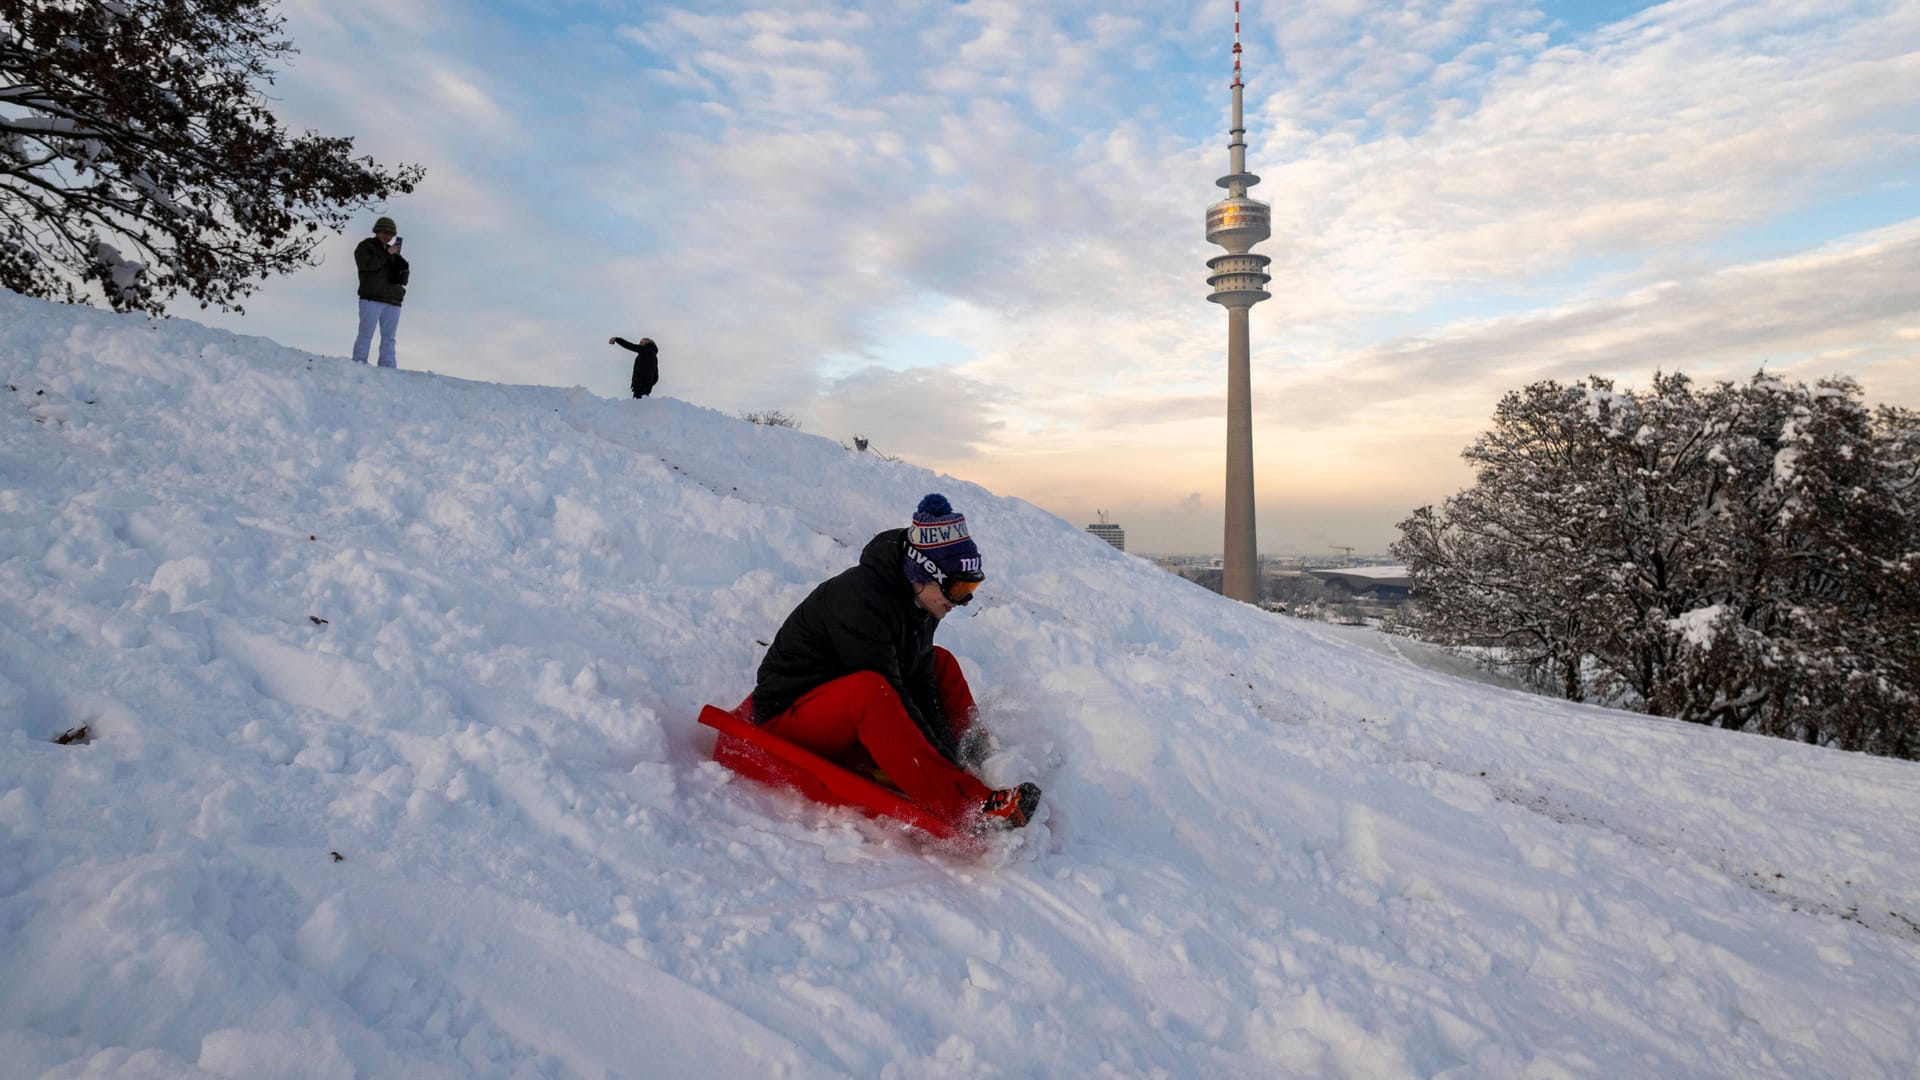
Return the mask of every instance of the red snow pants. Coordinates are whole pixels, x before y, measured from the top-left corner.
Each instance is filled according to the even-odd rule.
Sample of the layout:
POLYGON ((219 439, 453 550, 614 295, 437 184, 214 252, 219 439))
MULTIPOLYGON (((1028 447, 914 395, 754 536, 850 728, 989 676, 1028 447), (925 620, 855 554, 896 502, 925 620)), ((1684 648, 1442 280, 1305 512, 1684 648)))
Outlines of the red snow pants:
MULTIPOLYGON (((945 759, 926 739, 887 680, 877 672, 863 671, 832 680, 802 695, 791 707, 762 724, 762 729, 832 761, 843 763, 860 757, 862 750, 912 802, 950 817, 979 808, 991 791, 983 782, 945 759)), ((956 741, 970 728, 976 704, 958 663, 947 649, 934 646, 936 675, 942 707, 956 741)))

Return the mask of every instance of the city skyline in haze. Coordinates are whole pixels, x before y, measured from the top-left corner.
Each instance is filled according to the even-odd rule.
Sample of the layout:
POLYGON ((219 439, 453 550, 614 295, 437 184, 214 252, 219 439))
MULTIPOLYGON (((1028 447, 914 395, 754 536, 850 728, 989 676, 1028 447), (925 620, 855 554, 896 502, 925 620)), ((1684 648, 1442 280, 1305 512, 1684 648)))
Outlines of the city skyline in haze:
MULTIPOLYGON (((298 50, 272 90, 287 126, 356 137, 356 153, 429 168, 420 190, 391 204, 415 269, 399 339, 402 368, 624 396, 627 364, 608 336, 650 336, 662 345, 659 393, 730 412, 781 410, 824 438, 868 437, 874 448, 1032 502, 1082 526, 1102 507, 1126 528, 1132 551, 1205 553, 1220 548, 1226 376, 1221 310, 1207 301, 1202 213, 1226 164, 1233 3, 1071 2, 657 4, 518 0, 288 0, 280 8, 298 50)), ((1790 380, 1851 374, 1874 403, 1920 406, 1920 6, 1909 3, 1665 2, 1250 3, 1242 10, 1249 162, 1272 209, 1272 299, 1252 311, 1254 477, 1261 552, 1384 551, 1402 517, 1472 482, 1458 454, 1486 425, 1501 394, 1540 379, 1603 375, 1644 387, 1658 370, 1741 380, 1762 366, 1790 380)), ((323 244, 324 265, 265 283, 243 317, 181 309, 176 313, 329 355, 345 355, 353 330, 352 232, 323 244)))

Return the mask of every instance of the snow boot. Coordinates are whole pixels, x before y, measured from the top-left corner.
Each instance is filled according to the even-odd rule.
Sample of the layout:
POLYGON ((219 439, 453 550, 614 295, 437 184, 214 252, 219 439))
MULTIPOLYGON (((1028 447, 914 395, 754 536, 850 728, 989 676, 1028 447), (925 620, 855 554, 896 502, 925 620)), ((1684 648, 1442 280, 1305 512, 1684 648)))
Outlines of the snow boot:
POLYGON ((991 793, 981 808, 981 815, 986 824, 1003 829, 1015 829, 1023 827, 1028 823, 1039 801, 1041 789, 1031 782, 1025 782, 1014 788, 997 790, 991 793))

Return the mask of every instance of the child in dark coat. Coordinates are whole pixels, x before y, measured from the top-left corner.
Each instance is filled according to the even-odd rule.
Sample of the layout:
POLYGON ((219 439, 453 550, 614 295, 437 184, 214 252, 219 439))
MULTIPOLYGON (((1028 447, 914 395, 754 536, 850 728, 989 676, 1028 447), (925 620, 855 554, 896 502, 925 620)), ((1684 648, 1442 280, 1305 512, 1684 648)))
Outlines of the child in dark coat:
POLYGON ((609 339, 609 343, 622 347, 636 354, 631 383, 633 395, 636 399, 647 397, 659 379, 658 348, 651 338, 642 337, 637 344, 616 336, 609 339))

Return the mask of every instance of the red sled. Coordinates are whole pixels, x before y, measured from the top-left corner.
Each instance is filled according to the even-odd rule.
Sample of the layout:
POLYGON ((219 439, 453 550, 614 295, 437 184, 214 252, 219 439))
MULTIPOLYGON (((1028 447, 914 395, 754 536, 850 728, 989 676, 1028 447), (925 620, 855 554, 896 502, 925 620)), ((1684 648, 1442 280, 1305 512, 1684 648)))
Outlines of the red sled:
POLYGON ((855 808, 871 816, 884 816, 919 829, 941 840, 968 841, 974 837, 961 823, 936 814, 904 797, 901 793, 874 782, 714 706, 703 706, 698 721, 718 731, 713 760, 748 778, 775 786, 790 787, 818 803, 855 808))

